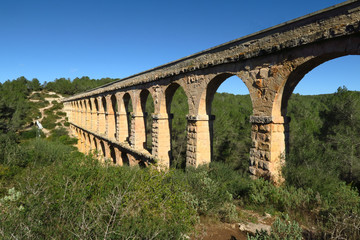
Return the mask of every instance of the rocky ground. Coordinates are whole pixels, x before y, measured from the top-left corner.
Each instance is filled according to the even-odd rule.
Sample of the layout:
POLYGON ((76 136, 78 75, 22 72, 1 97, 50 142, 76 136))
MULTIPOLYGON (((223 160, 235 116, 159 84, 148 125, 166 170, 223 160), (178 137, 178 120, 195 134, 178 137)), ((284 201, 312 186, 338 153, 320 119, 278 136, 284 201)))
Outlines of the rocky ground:
POLYGON ((269 232, 272 224, 276 218, 268 214, 262 215, 256 212, 248 210, 242 209, 237 209, 240 213, 240 221, 237 223, 228 223, 214 222, 210 219, 201 219, 201 224, 197 228, 199 235, 190 239, 215 240, 246 240, 248 235, 254 235, 257 229, 259 232, 261 229, 265 230, 269 232))

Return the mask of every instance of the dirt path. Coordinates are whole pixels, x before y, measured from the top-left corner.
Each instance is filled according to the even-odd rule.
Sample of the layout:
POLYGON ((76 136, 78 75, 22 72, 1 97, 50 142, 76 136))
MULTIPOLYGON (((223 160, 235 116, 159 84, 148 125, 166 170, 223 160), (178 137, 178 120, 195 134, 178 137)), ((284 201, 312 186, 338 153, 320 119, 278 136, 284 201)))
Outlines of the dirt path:
MULTIPOLYGON (((41 117, 38 119, 33 119, 34 123, 37 120, 41 123, 44 118, 46 117, 45 110, 52 108, 55 105, 52 103, 54 100, 59 103, 63 97, 61 95, 54 92, 49 92, 45 94, 51 95, 55 95, 59 97, 47 97, 43 99, 46 99, 44 100, 49 102, 49 105, 45 107, 41 108, 39 108, 40 114, 41 112, 41 117)), ((32 96, 37 93, 43 93, 39 91, 33 91, 29 97, 29 101, 34 102, 39 102, 43 100, 39 100, 31 99, 32 96)), ((43 128, 42 131, 45 135, 47 138, 50 133, 50 130, 43 128)), ((65 120, 65 116, 61 116, 60 119, 56 120, 56 123, 58 123, 65 120)), ((31 127, 30 126, 28 129, 24 129, 27 130, 31 129, 31 127)))

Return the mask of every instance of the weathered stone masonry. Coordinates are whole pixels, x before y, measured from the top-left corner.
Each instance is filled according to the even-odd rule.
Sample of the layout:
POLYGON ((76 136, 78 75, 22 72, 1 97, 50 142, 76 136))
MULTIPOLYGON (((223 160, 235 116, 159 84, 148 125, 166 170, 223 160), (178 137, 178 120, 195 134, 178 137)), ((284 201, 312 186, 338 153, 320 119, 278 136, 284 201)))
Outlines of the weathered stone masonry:
POLYGON ((289 120, 286 115, 287 103, 295 87, 305 74, 326 61, 346 55, 360 55, 360 1, 352 0, 250 35, 215 47, 101 87, 73 96, 63 100, 74 133, 79 139, 78 146, 80 151, 86 152, 96 149, 103 157, 111 159, 116 164, 136 164, 140 161, 147 163, 156 162, 160 168, 169 168, 171 156, 171 101, 176 90, 180 87, 186 92, 189 107, 187 132, 187 166, 195 166, 210 163, 212 148, 212 124, 215 118, 211 114, 211 105, 215 92, 222 82, 231 76, 237 75, 248 87, 253 107, 250 158, 250 173, 256 177, 265 177, 276 183, 283 181, 281 172, 288 146, 289 120), (145 117, 152 117, 152 154, 145 150, 146 137, 145 117), (145 111, 145 103, 149 94, 153 97, 155 109, 153 116, 148 116, 145 111), (129 100, 133 105, 133 113, 128 112, 129 100))

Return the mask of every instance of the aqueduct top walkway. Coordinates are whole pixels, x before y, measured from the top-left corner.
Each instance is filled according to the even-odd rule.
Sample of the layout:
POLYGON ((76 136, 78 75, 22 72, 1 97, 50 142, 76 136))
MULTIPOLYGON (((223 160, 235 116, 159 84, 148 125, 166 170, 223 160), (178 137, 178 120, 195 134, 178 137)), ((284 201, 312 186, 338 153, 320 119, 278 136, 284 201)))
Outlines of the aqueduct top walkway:
POLYGON ((305 74, 322 63, 335 58, 347 55, 358 55, 360 51, 360 1, 351 0, 235 40, 106 85, 65 99, 64 104, 72 127, 79 138, 79 147, 82 152, 95 148, 101 150, 104 154, 120 164, 124 161, 142 160, 145 162, 153 160, 163 167, 168 167, 171 156, 171 142, 170 138, 171 124, 171 103, 173 95, 178 88, 183 88, 187 96, 189 111, 187 118, 187 165, 196 166, 211 162, 212 128, 211 102, 217 89, 228 77, 236 75, 244 82, 249 91, 253 106, 252 125, 252 145, 250 151, 250 173, 255 176, 264 176, 275 182, 281 181, 281 169, 288 146, 288 119, 286 115, 287 103, 295 87, 305 74), (152 134, 152 153, 146 152, 143 145, 146 141, 145 126, 145 103, 149 93, 153 97, 155 110, 153 115, 152 134), (127 111, 128 104, 131 99, 133 111, 129 122, 127 111))

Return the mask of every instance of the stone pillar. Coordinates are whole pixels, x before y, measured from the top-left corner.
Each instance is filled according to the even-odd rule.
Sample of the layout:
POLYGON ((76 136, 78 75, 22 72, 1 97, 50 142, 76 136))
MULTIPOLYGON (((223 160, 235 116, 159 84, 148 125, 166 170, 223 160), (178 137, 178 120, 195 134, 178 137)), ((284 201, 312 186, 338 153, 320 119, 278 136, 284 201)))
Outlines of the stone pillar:
POLYGON ((109 159, 111 160, 110 144, 111 143, 106 142, 108 141, 103 141, 105 148, 105 158, 109 160, 109 159))
POLYGON ((80 113, 79 108, 78 101, 76 101, 75 106, 75 116, 76 114, 75 120, 75 124, 78 125, 79 125, 79 120, 80 116, 78 115, 80 114, 79 111, 80 113))
POLYGON ((170 167, 171 151, 171 120, 174 116, 171 114, 163 114, 165 115, 157 114, 152 115, 153 120, 152 127, 152 153, 158 160, 158 164, 161 169, 166 169, 170 167))
POLYGON ((146 127, 145 129, 146 114, 138 113, 134 113, 130 116, 132 117, 131 124, 131 130, 130 143, 131 147, 139 149, 144 149, 146 144, 146 127))
POLYGON ((118 147, 114 147, 115 154, 116 158, 116 165, 123 166, 123 162, 121 156, 122 154, 119 148, 118 147))
POLYGON ((97 113, 95 103, 95 98, 91 97, 89 100, 91 104, 91 113, 90 111, 91 117, 91 125, 90 130, 93 132, 97 132, 97 113))
POLYGON ((186 166, 192 166, 196 167, 200 165, 207 164, 211 163, 212 149, 212 137, 213 121, 216 117, 212 115, 210 117, 207 115, 187 115, 188 122, 187 129, 187 141, 186 166))
POLYGON ((97 152, 97 158, 100 160, 104 159, 104 155, 101 145, 101 140, 96 137, 95 138, 97 149, 96 148, 97 152))
POLYGON ((87 99, 85 100, 86 104, 86 127, 84 127, 88 130, 92 129, 91 128, 91 112, 89 102, 90 102, 89 99, 87 99))
POLYGON ((105 110, 102 101, 102 96, 97 97, 99 109, 98 114, 98 133, 104 135, 105 135, 106 131, 106 119, 105 110))
POLYGON ((111 139, 115 139, 116 128, 115 117, 114 111, 111 98, 112 95, 108 95, 107 97, 106 95, 107 111, 107 136, 111 139))
POLYGON ((289 133, 289 129, 288 124, 290 119, 286 117, 258 116, 251 116, 250 120, 252 124, 252 134, 251 132, 252 145, 250 151, 250 165, 249 170, 253 177, 263 177, 278 185, 282 183, 284 180, 282 176, 281 169, 285 162, 285 155, 288 151, 289 133))
POLYGON ((75 123, 76 114, 75 113, 75 109, 76 111, 74 103, 72 101, 71 108, 71 122, 74 123, 75 123))
POLYGON ((118 134, 117 132, 118 139, 116 139, 120 142, 124 142, 129 141, 129 132, 128 119, 129 113, 120 113, 117 115, 118 129, 117 128, 118 134))
POLYGON ((81 113, 80 126, 83 128, 85 128, 86 122, 86 117, 85 106, 84 106, 85 104, 83 100, 81 100, 81 110, 80 108, 81 113))
POLYGON ((76 136, 77 140, 78 138, 77 147, 79 152, 81 152, 82 143, 81 142, 82 140, 81 135, 79 130, 75 128, 76 136))
POLYGON ((97 150, 96 148, 94 136, 91 134, 90 133, 90 137, 91 141, 90 139, 91 146, 90 144, 91 148, 91 153, 95 153, 93 152, 97 150))
POLYGON ((85 140, 83 134, 84 133, 80 130, 78 134, 79 134, 79 146, 78 148, 80 152, 85 153, 86 149, 85 140))
POLYGON ((88 137, 88 135, 89 134, 85 133, 85 137, 83 132, 84 144, 84 154, 88 154, 90 150, 90 145, 88 137))

